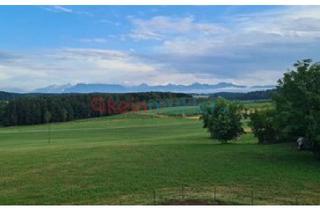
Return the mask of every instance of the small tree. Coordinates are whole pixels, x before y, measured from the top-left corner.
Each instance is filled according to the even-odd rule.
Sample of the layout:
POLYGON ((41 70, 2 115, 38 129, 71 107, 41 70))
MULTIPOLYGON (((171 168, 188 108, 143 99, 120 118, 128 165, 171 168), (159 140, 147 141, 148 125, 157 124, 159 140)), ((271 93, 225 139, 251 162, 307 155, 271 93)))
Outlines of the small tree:
POLYGON ((203 127, 208 129, 209 133, 210 131, 211 138, 216 139, 224 143, 239 136, 243 133, 243 129, 241 123, 242 115, 241 110, 242 112, 242 107, 239 103, 231 102, 221 98, 218 98, 214 104, 207 104, 202 106, 201 109, 202 111, 203 127))
POLYGON ((4 123, 4 118, 5 116, 4 117, 5 113, 5 109, 7 105, 7 102, 5 101, 0 101, 0 125, 1 127, 4 123))
POLYGON ((44 123, 50 123, 51 121, 51 113, 50 112, 46 110, 44 114, 44 123))
POLYGON ((264 110, 262 111, 257 111, 254 113, 250 114, 250 125, 254 134, 258 139, 260 144, 274 143, 278 141, 279 140, 278 135, 278 130, 276 129, 275 120, 275 114, 274 110, 264 110))

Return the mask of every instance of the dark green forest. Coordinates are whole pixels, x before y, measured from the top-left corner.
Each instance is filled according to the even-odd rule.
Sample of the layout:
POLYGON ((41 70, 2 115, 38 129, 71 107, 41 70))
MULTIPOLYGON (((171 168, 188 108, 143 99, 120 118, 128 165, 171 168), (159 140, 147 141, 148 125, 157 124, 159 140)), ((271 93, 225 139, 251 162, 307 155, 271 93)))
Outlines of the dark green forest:
MULTIPOLYGON (((117 114, 127 111, 137 111, 143 109, 153 109, 163 107, 175 106, 196 105, 207 99, 193 98, 191 94, 162 92, 131 93, 115 94, 103 93, 81 94, 42 94, 36 93, 20 94, 16 93, 0 92, 0 125, 7 126, 40 124, 52 122, 62 122, 80 119, 117 114), (109 102, 110 96, 112 100, 109 102)), ((265 91, 258 91, 246 93, 218 93, 210 95, 209 99, 215 99, 221 97, 232 100, 259 100, 270 99, 274 90, 269 90, 265 91)))
POLYGON ((9 100, 17 98, 24 95, 25 94, 13 93, 8 92, 0 91, 0 100, 9 100))
POLYGON ((180 103, 186 103, 186 105, 193 103, 191 95, 179 93, 166 93, 151 92, 147 93, 138 93, 116 94, 34 94, 18 95, 18 97, 8 97, 8 93, 6 96, 6 100, 0 100, 0 124, 6 126, 39 124, 53 122, 62 122, 80 119, 102 116, 117 114, 122 112, 131 111, 137 111, 141 109, 149 109, 168 106, 173 106, 184 105, 180 103))
POLYGON ((271 100, 273 93, 277 92, 276 91, 276 89, 270 89, 272 90, 255 91, 244 93, 226 92, 222 92, 211 94, 210 97, 211 99, 215 99, 221 97, 222 97, 229 100, 271 100))

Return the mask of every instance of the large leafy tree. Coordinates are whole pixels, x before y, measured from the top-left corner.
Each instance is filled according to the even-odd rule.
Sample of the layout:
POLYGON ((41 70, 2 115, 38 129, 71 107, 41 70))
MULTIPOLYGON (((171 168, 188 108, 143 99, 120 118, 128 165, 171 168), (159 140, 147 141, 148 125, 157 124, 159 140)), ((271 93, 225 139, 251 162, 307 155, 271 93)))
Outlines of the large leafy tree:
MULTIPOLYGON (((294 141, 297 137, 302 136, 306 137, 314 143, 314 148, 317 148, 320 143, 320 63, 314 63, 309 59, 305 59, 294 64, 295 69, 285 73, 283 79, 279 80, 277 89, 277 93, 274 98, 276 103, 277 121, 279 128, 281 128, 281 138, 294 141)), ((320 151, 316 149, 315 151, 320 151)))
POLYGON ((218 98, 214 104, 208 104, 202 107, 202 111, 203 127, 208 129, 211 135, 211 138, 216 139, 224 143, 237 137, 242 133, 243 133, 243 129, 241 124, 242 112, 242 107, 239 103, 231 102, 221 98, 218 98))

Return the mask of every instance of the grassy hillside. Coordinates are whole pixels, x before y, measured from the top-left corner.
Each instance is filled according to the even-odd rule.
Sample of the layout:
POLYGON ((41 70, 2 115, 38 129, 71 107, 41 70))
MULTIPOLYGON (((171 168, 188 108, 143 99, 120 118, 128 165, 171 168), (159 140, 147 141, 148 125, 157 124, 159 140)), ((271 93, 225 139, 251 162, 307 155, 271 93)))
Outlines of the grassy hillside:
POLYGON ((245 101, 241 102, 244 106, 245 108, 250 109, 258 109, 256 110, 268 109, 272 108, 274 105, 271 101, 266 100, 262 100, 260 101, 245 101))
POLYGON ((109 117, 46 125, 0 128, 0 204, 143 204, 162 203, 170 199, 177 199, 198 198, 213 201, 214 191, 218 201, 228 203, 241 203, 268 204, 275 203, 280 204, 307 203, 319 204, 320 182, 320 163, 308 152, 297 152, 293 145, 286 144, 268 145, 257 145, 256 139, 250 134, 243 135, 240 140, 227 144, 221 144, 208 138, 208 133, 202 128, 200 120, 173 117, 142 112, 109 117))
MULTIPOLYGON (((176 107, 168 107, 159 109, 149 110, 148 113, 163 115, 172 116, 189 116, 200 115, 201 113, 200 106, 178 106, 176 107)), ((274 106, 273 105, 271 101, 262 100, 260 101, 239 101, 243 106, 249 110, 259 110, 270 109, 274 106)))
POLYGON ((177 107, 170 107, 158 109, 150 110, 147 112, 154 114, 164 115, 171 116, 187 116, 200 115, 201 113, 200 107, 198 106, 179 106, 177 107))

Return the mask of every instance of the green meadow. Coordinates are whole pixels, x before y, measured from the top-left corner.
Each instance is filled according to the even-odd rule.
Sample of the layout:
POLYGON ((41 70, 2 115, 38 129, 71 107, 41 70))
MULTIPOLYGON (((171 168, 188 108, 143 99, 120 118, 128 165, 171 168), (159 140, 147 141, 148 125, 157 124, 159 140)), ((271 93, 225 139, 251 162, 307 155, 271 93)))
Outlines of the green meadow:
MULTIPOLYGON (((239 204, 320 204, 320 162, 315 159, 311 152, 298 152, 293 144, 258 145, 255 137, 250 133, 243 134, 240 139, 224 144, 209 138, 209 134, 202 127, 202 123, 197 117, 189 118, 174 115, 181 112, 181 107, 155 111, 132 113, 114 116, 43 125, 0 128, 0 204, 166 204, 173 200, 195 199, 204 200, 208 203, 239 204)), ((186 107, 184 112, 189 113, 199 111, 194 107, 186 107)))

